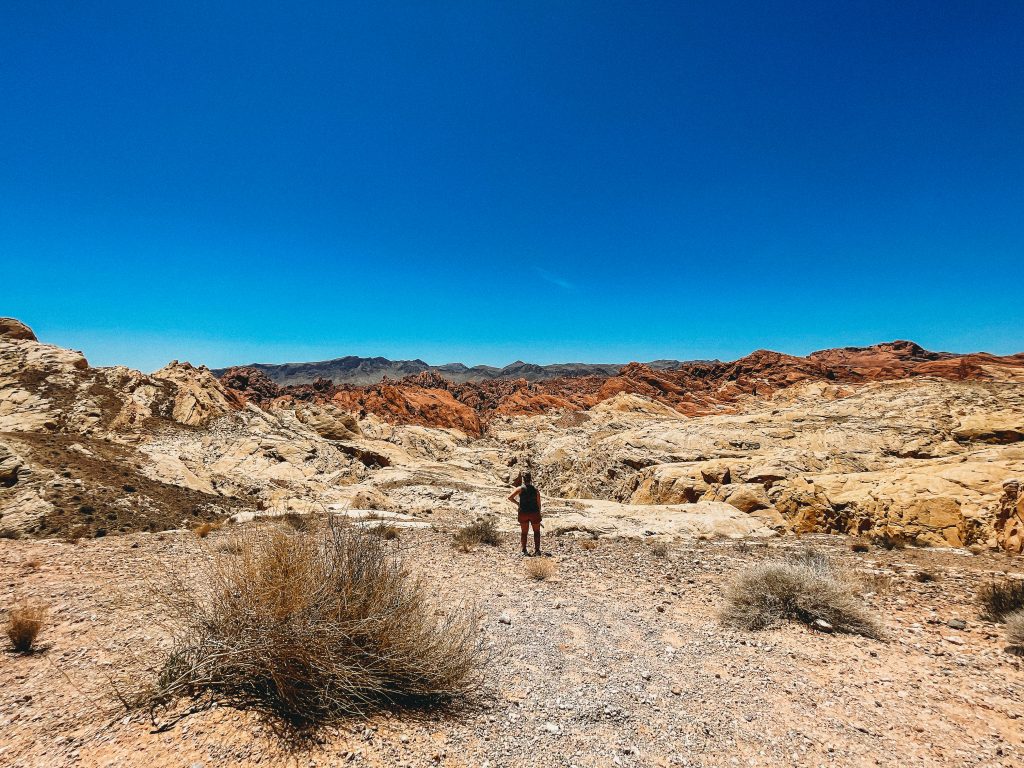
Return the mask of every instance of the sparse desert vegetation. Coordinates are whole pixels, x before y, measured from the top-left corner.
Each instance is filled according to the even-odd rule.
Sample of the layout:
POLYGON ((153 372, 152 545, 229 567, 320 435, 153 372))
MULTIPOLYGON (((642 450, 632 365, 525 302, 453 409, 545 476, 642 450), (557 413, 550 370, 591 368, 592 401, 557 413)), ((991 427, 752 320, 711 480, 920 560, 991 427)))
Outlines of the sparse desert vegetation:
POLYGON ((14 605, 8 610, 6 632, 11 648, 17 653, 29 654, 35 649, 38 636, 44 626, 48 612, 46 606, 36 603, 22 603, 14 605))
POLYGON ((1024 609, 1024 579, 1004 579, 985 584, 979 591, 978 598, 981 609, 982 618, 992 621, 999 622, 1005 621, 1010 614, 1024 609))
POLYGON ((854 593, 855 586, 826 554, 808 548, 781 560, 759 564, 741 572, 726 589, 722 619, 727 623, 749 630, 761 630, 773 627, 786 620, 795 620, 811 626, 823 626, 828 629, 875 638, 882 636, 880 622, 854 593))
POLYGON ((501 542, 501 537, 493 517, 486 517, 464 526, 457 531, 454 537, 453 542, 456 548, 466 551, 478 545, 498 546, 501 542))
POLYGON ((528 576, 532 579, 540 581, 546 580, 552 578, 557 572, 557 567, 552 559, 546 557, 538 556, 526 560, 524 568, 528 576))
POLYGON ((193 533, 199 538, 205 538, 215 531, 219 530, 222 526, 217 523, 205 522, 194 528, 193 533))
POLYGON ((670 551, 670 547, 667 541, 654 541, 649 547, 651 554, 660 558, 668 558, 670 551))
POLYGON ((225 768, 301 763, 398 765, 403 762, 470 763, 601 764, 616 755, 628 765, 695 763, 699 748, 727 760, 764 752, 764 763, 801 766, 870 764, 881 750, 903 764, 913 764, 921 737, 935 733, 934 710, 942 709, 950 743, 933 763, 958 768, 980 754, 1007 768, 1023 753, 1018 733, 1024 657, 1006 652, 1014 625, 951 621, 972 614, 977 590, 1017 561, 988 556, 968 558, 938 550, 877 550, 869 560, 849 551, 844 538, 814 537, 810 553, 782 537, 741 547, 726 539, 674 546, 672 560, 652 557, 645 542, 603 537, 590 553, 573 537, 550 537, 551 558, 522 558, 506 524, 503 547, 480 547, 469 557, 451 552, 451 532, 460 520, 454 511, 430 527, 402 529, 402 548, 384 540, 362 521, 351 524, 358 537, 388 554, 424 591, 424 621, 437 621, 461 599, 482 610, 471 636, 484 650, 464 706, 391 711, 415 700, 396 692, 354 716, 339 715, 314 691, 275 691, 270 670, 279 669, 284 655, 301 670, 297 682, 337 668, 338 656, 320 665, 322 645, 306 641, 335 599, 320 568, 302 569, 273 542, 325 544, 324 531, 298 532, 273 520, 231 526, 201 541, 187 530, 85 540, 77 547, 21 539, 0 563, 0 600, 13 604, 13 582, 23 602, 51 601, 50 617, 39 636, 49 651, 0 661, 1 762, 30 765, 66 764, 77 751, 77 765, 99 768, 114 759, 165 768, 196 763, 225 768), (819 571, 829 562, 871 615, 884 617, 887 643, 817 630, 787 619, 756 635, 718 625, 723 589, 743 569, 781 562, 819 571), (121 713, 109 681, 153 681, 161 667, 165 672, 155 728, 148 707, 121 713), (298 748, 276 736, 271 723, 301 722, 309 713, 334 725, 317 730, 316 741, 298 748), (183 578, 180 588, 162 575, 153 583, 176 608, 142 596, 148 575, 173 567, 183 578), (616 744, 633 745, 640 718, 652 731, 637 755, 616 752, 616 744), (527 563, 557 563, 557 577, 532 582, 527 563), (309 617, 293 615, 312 582, 320 585, 309 617), (249 653, 219 660, 201 651, 212 643, 249 653), (962 700, 958 692, 973 684, 989 689, 984 701, 962 700), (835 729, 823 709, 869 730, 835 729), (941 576, 942 590, 915 580, 922 569, 941 576), (153 626, 164 624, 178 642, 168 648, 153 626), (255 562, 272 562, 266 578, 253 577, 255 562), (42 734, 81 734, 56 746, 42 734), (24 561, 45 556, 45 569, 26 571, 24 561), (915 707, 898 694, 913 679, 915 707), (892 581, 891 589, 867 590, 871 580, 892 581), (817 741, 794 743, 794 728, 817 741), (245 624, 259 629, 244 644, 245 624), (292 715, 295 699, 308 714, 292 715))
POLYGON ((382 538, 348 524, 331 523, 316 531, 255 530, 239 537, 239 555, 211 562, 196 587, 180 592, 171 608, 184 622, 149 699, 156 705, 199 693, 242 708, 262 710, 292 724, 317 724, 383 706, 408 707, 439 703, 466 693, 476 681, 481 651, 474 616, 452 608, 438 616, 422 583, 408 576, 394 551, 386 548, 382 538))
POLYGON ((295 530, 300 531, 307 531, 313 526, 310 514, 303 514, 293 511, 289 511, 280 516, 280 521, 295 530))

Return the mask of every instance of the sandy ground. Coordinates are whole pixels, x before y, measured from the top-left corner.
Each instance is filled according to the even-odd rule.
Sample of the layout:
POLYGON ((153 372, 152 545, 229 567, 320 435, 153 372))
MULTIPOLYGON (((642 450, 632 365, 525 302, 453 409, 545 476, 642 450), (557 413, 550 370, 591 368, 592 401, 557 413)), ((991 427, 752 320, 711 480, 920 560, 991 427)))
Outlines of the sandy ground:
POLYGON ((558 575, 545 583, 528 580, 511 533, 505 546, 457 553, 442 520, 438 530, 404 531, 400 543, 408 563, 435 584, 439 598, 473 604, 484 613, 482 631, 494 654, 483 689, 470 706, 442 716, 359 719, 322 732, 317 742, 290 749, 258 717, 223 707, 192 714, 159 733, 145 712, 125 713, 113 692, 112 679, 128 690, 148 679, 168 636, 148 587, 166 565, 182 572, 225 532, 200 540, 190 533, 137 534, 80 541, 0 541, 0 607, 19 599, 43 600, 51 606, 51 622, 41 637, 43 651, 28 657, 0 654, 0 765, 5 766, 383 766, 779 766, 1024 766, 1024 659, 1005 650, 1001 627, 978 619, 975 591, 996 574, 1023 574, 1024 560, 995 554, 974 557, 945 549, 850 552, 840 538, 812 537, 867 581, 868 601, 881 615, 888 633, 886 642, 816 632, 795 624, 757 634, 723 628, 716 618, 723 586, 743 566, 802 544, 793 538, 749 545, 729 541, 679 542, 662 558, 641 542, 603 541, 591 551, 569 536, 549 542, 558 575), (923 569, 939 577, 924 584, 914 577, 923 569))

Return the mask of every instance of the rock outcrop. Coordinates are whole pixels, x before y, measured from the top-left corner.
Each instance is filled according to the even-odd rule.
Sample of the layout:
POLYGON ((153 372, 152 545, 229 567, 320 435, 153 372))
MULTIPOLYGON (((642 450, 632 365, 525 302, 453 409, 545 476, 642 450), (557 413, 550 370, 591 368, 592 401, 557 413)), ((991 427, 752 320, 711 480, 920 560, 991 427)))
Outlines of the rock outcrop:
POLYGON ((997 545, 1005 551, 1016 554, 1024 553, 1024 481, 1013 479, 1003 483, 1003 491, 995 517, 994 525, 997 545))
POLYGON ((13 340, 20 340, 37 341, 35 334, 27 325, 13 318, 4 317, 0 317, 0 338, 5 338, 13 340))

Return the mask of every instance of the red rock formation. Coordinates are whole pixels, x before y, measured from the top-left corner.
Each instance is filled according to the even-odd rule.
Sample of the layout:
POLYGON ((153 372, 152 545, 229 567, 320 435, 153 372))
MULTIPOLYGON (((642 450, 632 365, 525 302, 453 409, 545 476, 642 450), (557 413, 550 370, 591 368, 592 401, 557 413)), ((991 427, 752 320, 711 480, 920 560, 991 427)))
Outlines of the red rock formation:
MULTIPOLYGON (((331 399, 336 406, 357 413, 373 413, 392 423, 455 428, 472 435, 481 435, 482 423, 479 415, 474 409, 458 401, 446 388, 421 385, 428 382, 417 383, 416 376, 396 382, 385 379, 378 384, 366 387, 346 387, 336 391, 331 399)), ((431 376, 427 373, 418 376, 431 376)))
POLYGON ((475 383, 453 383, 431 370, 395 381, 386 379, 377 385, 336 387, 324 379, 309 385, 279 387, 258 370, 243 368, 231 369, 221 377, 226 386, 239 390, 255 402, 274 401, 282 405, 305 400, 329 401, 354 412, 374 413, 390 422, 458 428, 470 434, 480 434, 493 416, 539 413, 553 409, 585 410, 620 393, 636 394, 668 405, 686 416, 730 412, 741 397, 763 397, 802 382, 818 381, 851 384, 928 375, 953 380, 1004 378, 1024 380, 1024 354, 1002 357, 981 353, 966 355, 931 352, 908 340, 868 346, 822 350, 802 358, 761 349, 733 362, 703 361, 684 363, 676 370, 656 370, 640 363, 630 363, 614 376, 569 377, 539 381, 498 379, 475 383))

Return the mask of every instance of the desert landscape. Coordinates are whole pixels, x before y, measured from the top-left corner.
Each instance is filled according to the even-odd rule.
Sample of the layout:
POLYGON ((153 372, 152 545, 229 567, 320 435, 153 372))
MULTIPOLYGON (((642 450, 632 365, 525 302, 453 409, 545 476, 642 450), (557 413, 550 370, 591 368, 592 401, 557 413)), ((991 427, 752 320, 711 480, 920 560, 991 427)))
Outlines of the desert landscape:
POLYGON ((1024 764, 1024 658, 1013 608, 1024 588, 1024 355, 936 354, 907 341, 821 351, 801 358, 762 350, 730 363, 712 361, 480 368, 441 366, 404 372, 408 365, 351 358, 343 365, 241 366, 215 371, 176 361, 149 375, 123 367, 92 367, 81 353, 40 342, 26 324, 0 319, 0 610, 42 610, 38 633, 27 652, 6 651, 0 667, 0 765, 84 765, 580 765, 894 765, 1011 766, 1024 764), (368 706, 282 733, 280 717, 200 684, 156 704, 152 692, 181 638, 182 620, 165 607, 243 560, 252 541, 291 549, 336 525, 398 567, 390 576, 415 579, 432 611, 461 615, 473 634, 472 662, 457 695, 424 707, 368 706), (544 498, 545 558, 521 558, 515 510, 505 498, 527 470, 544 498), (826 590, 764 613, 763 586, 799 576, 826 590))

